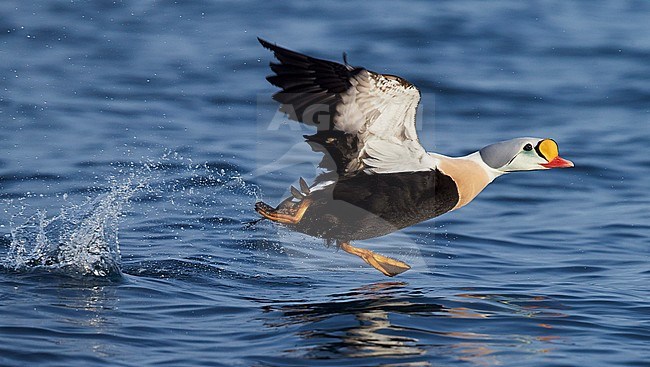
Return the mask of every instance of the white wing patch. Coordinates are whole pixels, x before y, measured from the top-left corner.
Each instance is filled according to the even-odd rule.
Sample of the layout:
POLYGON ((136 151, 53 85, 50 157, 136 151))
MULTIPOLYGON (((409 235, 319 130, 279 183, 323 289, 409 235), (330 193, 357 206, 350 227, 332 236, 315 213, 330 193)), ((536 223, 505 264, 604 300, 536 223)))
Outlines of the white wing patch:
POLYGON ((362 158, 363 163, 367 166, 366 171, 374 173, 392 173, 403 172, 426 171, 434 169, 437 164, 437 160, 427 153, 418 142, 409 140, 398 142, 380 139, 373 139, 366 142, 364 147, 366 158, 362 158))
POLYGON ((356 134, 359 140, 359 150, 358 163, 364 163, 361 168, 373 173, 389 173, 433 170, 436 166, 437 160, 429 155, 419 143, 415 126, 417 109, 420 99, 420 93, 416 87, 399 77, 379 74, 364 70, 350 80, 352 87, 341 95, 342 101, 337 107, 337 115, 334 120, 334 128, 349 134, 356 134))

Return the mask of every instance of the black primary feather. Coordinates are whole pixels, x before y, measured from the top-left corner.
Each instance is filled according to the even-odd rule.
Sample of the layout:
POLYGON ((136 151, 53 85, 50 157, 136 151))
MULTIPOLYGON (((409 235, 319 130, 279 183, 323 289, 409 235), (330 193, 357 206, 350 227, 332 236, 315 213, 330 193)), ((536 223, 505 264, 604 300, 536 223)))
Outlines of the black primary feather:
POLYGON ((319 131, 332 130, 337 106, 341 101, 341 95, 351 87, 350 79, 365 68, 353 67, 339 63, 315 58, 292 51, 258 38, 262 46, 272 51, 279 62, 270 64, 271 69, 275 74, 267 77, 268 82, 282 89, 273 95, 273 99, 281 103, 280 110, 288 115, 290 119, 317 126, 319 131))

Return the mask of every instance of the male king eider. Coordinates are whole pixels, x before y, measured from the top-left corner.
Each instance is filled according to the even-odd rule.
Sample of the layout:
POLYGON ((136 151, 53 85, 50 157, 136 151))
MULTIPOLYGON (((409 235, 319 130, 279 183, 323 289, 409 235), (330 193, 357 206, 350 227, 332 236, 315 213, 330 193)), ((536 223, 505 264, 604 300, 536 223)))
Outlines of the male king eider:
POLYGON ((291 119, 317 127, 317 133, 305 137, 312 149, 326 154, 320 166, 330 170, 318 176, 311 186, 300 178, 300 190, 291 187, 292 195, 274 208, 262 202, 256 203, 256 211, 265 218, 306 234, 325 239, 347 252, 356 255, 387 276, 394 276, 411 268, 406 263, 351 245, 351 241, 378 237, 438 216, 466 205, 497 177, 508 172, 573 167, 573 163, 560 157, 556 142, 550 139, 519 138, 490 145, 465 157, 454 158, 426 151, 419 143, 415 126, 417 106, 420 100, 419 90, 401 77, 373 72, 362 67, 352 67, 344 60, 345 64, 313 58, 258 39, 263 46, 272 51, 279 62, 269 64, 275 74, 267 77, 268 82, 282 89, 272 97, 282 104, 281 109, 291 119))

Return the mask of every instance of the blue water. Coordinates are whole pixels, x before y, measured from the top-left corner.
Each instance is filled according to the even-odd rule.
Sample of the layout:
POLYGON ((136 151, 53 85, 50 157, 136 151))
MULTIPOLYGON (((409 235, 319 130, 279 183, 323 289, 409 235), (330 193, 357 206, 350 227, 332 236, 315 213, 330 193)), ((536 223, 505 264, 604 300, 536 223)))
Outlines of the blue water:
POLYGON ((0 322, 0 366, 82 366, 223 365, 234 366, 650 366, 650 154, 650 42, 649 3, 644 1, 542 1, 328 2, 84 1, 4 1, 0 2, 0 322), (275 205, 301 177, 314 178, 319 157, 301 140, 307 129, 285 121, 270 98, 274 90, 265 80, 271 55, 256 42, 256 35, 320 57, 339 59, 345 50, 351 64, 403 76, 423 91, 420 139, 427 149, 450 155, 462 155, 494 142, 519 136, 554 137, 562 155, 576 163, 575 169, 511 174, 500 178, 466 208, 388 236, 357 243, 412 264, 412 270, 389 279, 351 255, 323 246, 322 242, 264 222, 250 229, 243 224, 257 218, 252 206, 260 198, 275 205))

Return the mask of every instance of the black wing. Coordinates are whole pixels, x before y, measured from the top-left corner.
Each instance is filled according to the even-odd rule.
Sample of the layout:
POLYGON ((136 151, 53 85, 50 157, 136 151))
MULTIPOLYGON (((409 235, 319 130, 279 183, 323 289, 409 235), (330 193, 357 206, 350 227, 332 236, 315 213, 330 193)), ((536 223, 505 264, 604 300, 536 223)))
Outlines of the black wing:
POLYGON ((266 48, 272 51, 280 63, 270 63, 270 67, 275 74, 266 78, 270 83, 282 89, 273 95, 273 99, 282 104, 280 110, 288 115, 290 119, 317 126, 319 130, 333 130, 336 107, 341 101, 341 93, 345 92, 352 86, 351 79, 363 69, 349 66, 334 62, 311 57, 280 47, 258 38, 259 42, 266 48))

